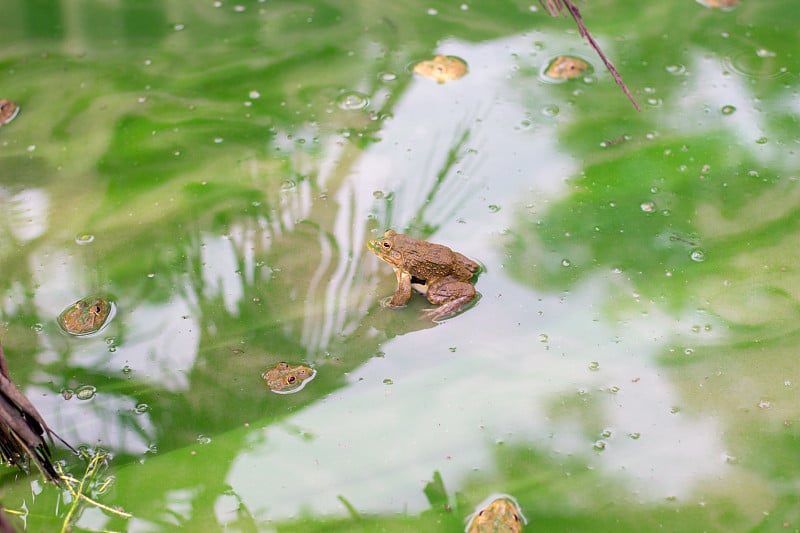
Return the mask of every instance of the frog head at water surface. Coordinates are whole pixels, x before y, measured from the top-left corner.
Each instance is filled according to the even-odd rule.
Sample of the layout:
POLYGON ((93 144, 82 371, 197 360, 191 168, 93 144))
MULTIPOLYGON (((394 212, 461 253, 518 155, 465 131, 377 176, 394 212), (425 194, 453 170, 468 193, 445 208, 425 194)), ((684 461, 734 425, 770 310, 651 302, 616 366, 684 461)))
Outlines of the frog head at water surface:
POLYGON ((368 241, 368 249, 379 258, 393 267, 396 274, 398 286, 391 299, 384 303, 385 307, 395 308, 405 306, 409 301, 412 288, 425 295, 429 302, 440 306, 426 312, 427 316, 435 321, 456 313, 461 310, 476 297, 476 291, 471 281, 474 275, 480 268, 478 263, 455 251, 446 246, 412 238, 389 230, 381 238, 368 241))
POLYGON ((0 99, 0 126, 1 126, 10 122, 16 117, 19 111, 19 108, 17 104, 10 100, 4 99, 0 99))
POLYGON ((112 303, 102 297, 94 296, 89 296, 78 301, 67 307, 57 318, 57 323, 66 333, 77 336, 89 335, 97 332, 107 324, 109 316, 113 308, 112 303))
POLYGON ((280 362, 275 366, 266 370, 262 375, 262 377, 271 391, 280 394, 286 394, 298 392, 310 381, 315 377, 316 373, 312 368, 301 365, 292 366, 285 362, 280 362))
POLYGON ((413 70, 418 75, 435 80, 438 83, 443 83, 461 78, 467 73, 467 66, 465 62, 459 58, 453 56, 437 55, 433 59, 421 61, 414 65, 413 70))
POLYGON ((521 533, 526 520, 519 506, 513 497, 506 495, 497 495, 489 498, 480 504, 477 510, 469 517, 465 532, 470 533, 521 533))

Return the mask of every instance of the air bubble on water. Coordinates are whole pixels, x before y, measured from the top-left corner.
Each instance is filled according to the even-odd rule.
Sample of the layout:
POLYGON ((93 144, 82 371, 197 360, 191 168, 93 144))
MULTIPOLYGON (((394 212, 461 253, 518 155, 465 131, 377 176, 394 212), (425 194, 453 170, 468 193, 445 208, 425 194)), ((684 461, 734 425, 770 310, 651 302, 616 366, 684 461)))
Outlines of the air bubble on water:
POLYGON ((152 272, 147 274, 147 278, 150 278, 151 279, 155 277, 155 273, 152 272))
POLYGON ((684 349, 684 355, 690 356, 693 355, 694 351, 694 349, 692 348, 688 348, 688 347, 684 349))
POLYGON ((181 31, 185 29, 185 25, 183 24, 175 24, 174 26, 174 30, 177 31, 181 31))
POLYGON ((543 106, 541 110, 542 115, 549 117, 554 117, 558 115, 560 111, 559 107, 554 104, 548 104, 550 105, 543 106))
POLYGON ((561 266, 566 267, 572 266, 571 265, 571 263, 569 259, 563 259, 561 262, 561 266))
POLYGON ((721 108, 721 113, 724 115, 731 115, 736 111, 736 107, 732 105, 726 105, 721 108))
POLYGON ((701 326, 696 324, 691 327, 691 331, 695 333, 699 333, 701 330, 701 326))
POLYGON ((72 389, 64 388, 66 389, 62 389, 61 394, 64 399, 65 400, 69 400, 74 396, 74 392, 72 389))
POLYGON ((34 323, 31 327, 31 328, 33 331, 38 333, 42 331, 43 329, 43 324, 39 323, 34 323))
POLYGON ((615 385, 608 388, 608 392, 614 394, 618 393, 621 389, 620 387, 615 385))
POLYGON ((765 49, 761 48, 756 51, 756 55, 761 58, 775 57, 776 53, 772 51, 765 49))
POLYGON ((488 207, 489 211, 493 213, 500 211, 501 207, 495 204, 490 204, 488 207))
POLYGON ((284 191, 288 191, 294 189, 297 185, 295 180, 291 179, 286 179, 281 182, 280 190, 284 191))
POLYGON ((256 99, 260 98, 261 95, 260 95, 259 91, 255 90, 251 90, 248 95, 250 99, 256 99))
POLYGON ((758 403, 757 405, 759 409, 768 409, 772 408, 772 402, 767 400, 761 399, 758 403))
POLYGON ((237 12, 244 12, 246 9, 246 7, 242 5, 238 5, 234 6, 234 11, 237 12))
POLYGON ((392 81, 396 80, 398 76, 395 73, 388 71, 380 74, 379 75, 379 79, 386 82, 392 81))
POLYGON ((96 387, 89 385, 83 385, 75 390, 77 399, 82 400, 89 400, 95 397, 96 393, 96 387))
POLYGON ((685 74, 686 70, 686 66, 679 64, 675 65, 669 65, 666 67, 666 71, 671 74, 677 76, 685 74))
POLYGON ((438 10, 437 10, 433 8, 429 8, 427 11, 427 14, 433 16, 438 15, 438 10))
POLYGON ((357 110, 365 108, 369 103, 369 98, 364 94, 354 91, 348 91, 341 94, 336 101, 336 105, 343 110, 357 110))
POLYGON ((758 144, 762 145, 767 144, 768 140, 767 137, 763 136, 755 140, 756 144, 758 144))
POLYGON ((676 406, 674 406, 670 408, 670 413, 673 414, 677 414, 681 411, 680 407, 676 406))
POLYGON ((135 406, 134 411, 137 414, 142 414, 146 413, 150 409, 148 404, 146 403, 140 403, 135 406))
POLYGON ((638 432, 633 432, 628 434, 628 437, 632 439, 633 440, 637 440, 640 438, 641 434, 638 432))
POLYGON ((391 385, 393 384, 393 380, 389 378, 385 378, 383 381, 383 384, 387 385, 391 385))
POLYGON ((593 445, 593 449, 597 451, 602 451, 606 449, 607 445, 606 441, 601 440, 597 440, 593 445))
POLYGON ((600 436, 605 439, 610 438, 613 436, 613 431, 609 428, 605 428, 601 433, 601 435, 600 436))
POLYGON ((598 370, 600 366, 599 362, 595 361, 591 361, 588 367, 590 369, 588 370, 594 371, 598 370))
POLYGON ((199 435, 198 435, 196 440, 199 444, 203 445, 208 444, 212 442, 212 439, 209 437, 201 434, 199 435))
POLYGON ((213 139, 213 142, 216 144, 220 144, 224 142, 224 139, 221 137, 217 137, 213 139))
POLYGON ((703 251, 699 249, 695 250, 693 250, 690 254, 690 259, 695 262, 703 262, 705 259, 705 255, 703 251))
POLYGON ((652 201, 645 201, 647 202, 642 202, 640 205, 640 209, 644 212, 648 213, 652 213, 656 211, 656 204, 652 201))
POLYGON ((462 4, 461 3, 460 8, 463 11, 467 11, 469 8, 470 7, 466 4, 462 4))
POLYGON ((374 198, 379 200, 384 198, 384 194, 383 191, 377 190, 375 191, 373 191, 373 196, 374 198))
POLYGON ((127 375, 132 373, 132 366, 131 368, 128 364, 124 365, 122 369, 121 368, 122 373, 127 375))
POLYGON ((547 343, 549 340, 549 338, 547 334, 542 333, 538 335, 538 339, 540 343, 547 343))
POLYGON ((525 130, 529 130, 532 126, 533 124, 531 120, 527 119, 522 119, 524 120, 521 120, 517 127, 519 129, 525 131, 525 130))

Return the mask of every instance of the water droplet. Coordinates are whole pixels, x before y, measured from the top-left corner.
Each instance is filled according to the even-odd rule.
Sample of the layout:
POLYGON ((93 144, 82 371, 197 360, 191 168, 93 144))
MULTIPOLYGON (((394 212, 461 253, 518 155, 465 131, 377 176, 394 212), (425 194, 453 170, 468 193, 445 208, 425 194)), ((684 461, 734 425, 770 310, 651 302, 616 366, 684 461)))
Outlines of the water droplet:
POLYGON ((127 375, 132 373, 132 369, 128 364, 124 365, 121 371, 122 371, 122 373, 127 375))
POLYGON ((763 409, 769 409, 773 406, 772 402, 767 400, 762 399, 757 404, 758 408, 763 409))
POLYGON ((733 114, 736 110, 736 107, 732 105, 726 105, 721 108, 721 113, 724 115, 729 115, 733 114))
POLYGON ((292 179, 286 179, 281 182, 281 187, 280 187, 282 191, 288 191, 293 189, 296 188, 296 182, 292 179))
POLYGON ((34 323, 31 327, 31 328, 33 331, 38 333, 42 331, 43 329, 43 324, 39 323, 34 323))
POLYGON ((501 209, 500 206, 499 206, 495 204, 490 204, 488 207, 489 211, 493 213, 495 213, 499 211, 501 209))
POLYGON ((82 400, 89 400, 95 397, 96 393, 96 387, 89 385, 84 385, 77 388, 76 393, 77 399, 82 400))
POLYGON ((391 385, 393 384, 393 380, 389 378, 385 378, 383 381, 383 384, 387 385, 391 385))
POLYGON ((541 112, 543 116, 550 117, 554 117, 558 115, 560 111, 558 106, 554 104, 550 104, 542 107, 541 112))
POLYGON ((685 348, 684 351, 684 355, 690 356, 693 355, 694 351, 694 349, 692 348, 685 348))
POLYGON ((693 250, 690 254, 690 259, 695 262, 703 262, 705 259, 705 255, 703 251, 699 249, 695 250, 693 250))
POLYGON ((606 441, 601 440, 597 440, 593 445, 593 449, 597 451, 602 451, 606 449, 607 445, 606 441))
POLYGON ((637 440, 640 438, 641 434, 638 432, 632 432, 634 433, 629 433, 628 436, 633 440, 637 440))
POLYGON ((256 99, 260 98, 261 95, 260 95, 259 91, 255 90, 251 90, 248 95, 250 99, 256 99))
POLYGON ((457 347, 455 346, 451 346, 450 348, 449 346, 449 351, 453 352, 454 354, 457 350, 457 347))
POLYGON ((547 334, 546 334, 543 333, 538 335, 538 339, 540 343, 547 343, 549 340, 549 338, 547 334))
POLYGON ((610 438, 612 437, 613 433, 613 431, 609 428, 605 428, 601 433, 601 437, 605 439, 610 438))
POLYGON ((174 26, 174 30, 177 31, 181 31, 185 29, 185 25, 183 24, 175 24, 174 26))
POLYGON ((566 267, 572 266, 571 265, 571 263, 569 259, 563 259, 561 262, 561 266, 566 267))
POLYGON ((238 5, 234 6, 234 11, 237 12, 244 12, 246 9, 246 7, 242 5, 238 5))
POLYGON ((767 144, 768 140, 767 137, 763 136, 761 137, 760 137, 754 141, 758 144, 762 145, 767 144))
POLYGON ((589 365, 589 370, 595 371, 599 369, 600 365, 599 362, 595 361, 591 361, 589 365))
POLYGON ((134 411, 137 414, 142 414, 146 413, 150 409, 148 404, 144 403, 140 403, 135 406, 134 411))
POLYGON ((772 51, 763 48, 756 51, 756 55, 761 58, 775 57, 776 53, 772 51))
POLYGON ((336 101, 336 105, 343 110, 357 110, 365 108, 369 103, 369 98, 365 95, 361 93, 353 91, 348 91, 339 96, 336 101))
POLYGON ((210 437, 202 435, 197 435, 197 442, 202 445, 208 444, 212 442, 212 440, 210 437))
POLYGON ((618 393, 621 389, 620 387, 615 385, 616 386, 613 386, 609 387, 608 391, 613 394, 614 394, 618 393))
POLYGON ((427 14, 433 16, 438 15, 438 10, 437 10, 433 8, 429 8, 427 11, 427 14))
POLYGON ((373 197, 376 199, 382 199, 384 198, 384 194, 383 191, 377 190, 373 192, 373 197))
POLYGON ((151 279, 155 277, 155 273, 151 273, 153 272, 147 274, 147 278, 150 278, 151 279))
POLYGON ((85 245, 89 244, 93 242, 95 238, 94 235, 90 234, 80 234, 76 236, 75 240, 76 244, 81 245, 85 245))
POLYGON ((652 201, 645 201, 647 202, 642 202, 640 205, 640 209, 644 212, 648 213, 652 213, 656 211, 656 204, 652 201))
POLYGON ((524 131, 530 130, 533 124, 531 120, 526 118, 521 120, 517 127, 517 129, 524 131))
POLYGON ((681 411, 680 407, 676 406, 674 406, 670 408, 670 413, 672 414, 676 414, 680 412, 681 411))
POLYGON ((679 64, 677 65, 669 65, 666 67, 666 71, 671 74, 677 76, 685 74, 687 68, 683 65, 679 64))
POLYGON ((217 137, 213 139, 213 142, 216 144, 220 144, 224 142, 224 139, 221 137, 217 137))

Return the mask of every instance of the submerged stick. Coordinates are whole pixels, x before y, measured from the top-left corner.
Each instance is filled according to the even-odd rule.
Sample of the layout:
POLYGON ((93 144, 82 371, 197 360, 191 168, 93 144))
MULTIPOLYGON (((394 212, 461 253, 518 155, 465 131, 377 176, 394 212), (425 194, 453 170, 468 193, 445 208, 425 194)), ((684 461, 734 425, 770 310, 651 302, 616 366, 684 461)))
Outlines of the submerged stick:
POLYGON ((550 15, 554 17, 558 16, 565 8, 570 14, 578 27, 580 35, 586 38, 589 43, 599 56, 608 70, 612 75, 615 81, 620 87, 629 99, 637 111, 641 110, 630 91, 624 82, 621 76, 613 64, 602 51, 597 43, 591 35, 582 20, 579 9, 569 0, 540 0, 540 2, 550 15))

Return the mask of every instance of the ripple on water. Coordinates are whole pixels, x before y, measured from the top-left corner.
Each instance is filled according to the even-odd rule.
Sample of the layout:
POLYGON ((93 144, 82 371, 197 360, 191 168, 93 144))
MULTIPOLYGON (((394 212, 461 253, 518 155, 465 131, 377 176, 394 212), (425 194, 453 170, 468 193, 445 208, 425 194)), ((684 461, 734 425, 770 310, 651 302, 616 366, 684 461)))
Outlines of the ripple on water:
POLYGON ((724 67, 738 74, 748 77, 764 79, 769 79, 776 78, 788 75, 788 69, 780 65, 775 52, 762 48, 755 49, 750 48, 737 50, 727 54, 722 57, 722 62, 724 67))

